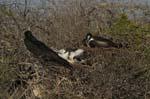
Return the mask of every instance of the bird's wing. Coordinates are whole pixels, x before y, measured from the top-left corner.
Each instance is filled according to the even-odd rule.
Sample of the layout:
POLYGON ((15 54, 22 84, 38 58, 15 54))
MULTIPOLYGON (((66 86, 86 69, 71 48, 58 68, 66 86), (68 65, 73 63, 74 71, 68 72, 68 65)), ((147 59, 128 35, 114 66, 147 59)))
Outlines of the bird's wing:
POLYGON ((43 57, 44 60, 48 62, 53 62, 59 65, 61 65, 67 68, 72 69, 73 68, 70 64, 69 62, 68 62, 64 59, 59 56, 58 55, 57 53, 53 52, 49 51, 51 52, 45 54, 43 57))
POLYGON ((98 41, 99 40, 105 42, 113 42, 109 39, 108 39, 101 37, 97 36, 99 37, 94 37, 94 39, 98 41))
POLYGON ((100 41, 98 43, 102 45, 112 46, 113 47, 117 47, 118 45, 112 41, 108 39, 101 37, 95 37, 95 40, 100 41))
POLYGON ((43 54, 43 50, 42 52, 40 48, 39 50, 39 46, 33 42, 26 38, 24 39, 24 43, 27 49, 32 53, 37 56, 41 56, 39 55, 43 54))

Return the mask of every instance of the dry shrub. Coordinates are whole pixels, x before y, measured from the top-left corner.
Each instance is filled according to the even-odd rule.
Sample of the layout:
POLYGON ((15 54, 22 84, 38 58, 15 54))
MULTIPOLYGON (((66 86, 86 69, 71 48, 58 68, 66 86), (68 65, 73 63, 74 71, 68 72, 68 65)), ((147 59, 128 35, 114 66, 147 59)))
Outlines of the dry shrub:
MULTIPOLYGON (((144 43, 146 35, 138 37, 139 35, 133 35, 137 33, 142 34, 145 30, 144 34, 148 34, 149 30, 148 26, 142 27, 141 24, 149 22, 148 18, 138 19, 139 24, 140 29, 136 29, 136 31, 126 31, 126 27, 122 26, 118 32, 116 25, 114 25, 120 17, 120 9, 124 8, 124 5, 117 3, 107 3, 101 4, 94 0, 82 1, 74 1, 66 1, 64 6, 49 6, 45 9, 41 8, 34 8, 30 9, 26 16, 23 15, 23 11, 21 8, 15 9, 10 7, 4 6, 0 6, 0 37, 1 41, 0 42, 0 65, 0 98, 31 99, 35 99, 38 97, 45 99, 113 99, 148 99, 150 95, 150 83, 149 74, 150 76, 149 66, 150 62, 149 61, 150 57, 149 50, 149 41, 147 37, 144 43), (39 61, 30 54, 25 47, 23 41, 24 36, 23 32, 29 28, 36 37, 45 43, 50 47, 63 48, 71 47, 71 48, 75 47, 84 48, 87 52, 88 58, 87 65, 79 68, 76 68, 73 75, 71 77, 68 73, 68 71, 63 68, 52 68, 47 66, 43 66, 39 61), (99 34, 105 37, 114 38, 114 42, 120 41, 129 43, 129 48, 116 49, 114 48, 101 48, 97 49, 85 48, 82 44, 82 40, 85 36, 86 32, 91 32, 95 35, 99 34), (125 37, 124 33, 129 35, 125 37), (137 36, 138 40, 135 40, 136 36, 137 36), (121 36, 121 31, 124 31, 121 36), (136 42, 134 45, 132 41, 136 42)), ((133 7, 129 5, 128 10, 133 7)), ((141 8, 136 5, 137 9, 141 9, 141 8)), ((148 7, 142 11, 147 11, 148 7)))

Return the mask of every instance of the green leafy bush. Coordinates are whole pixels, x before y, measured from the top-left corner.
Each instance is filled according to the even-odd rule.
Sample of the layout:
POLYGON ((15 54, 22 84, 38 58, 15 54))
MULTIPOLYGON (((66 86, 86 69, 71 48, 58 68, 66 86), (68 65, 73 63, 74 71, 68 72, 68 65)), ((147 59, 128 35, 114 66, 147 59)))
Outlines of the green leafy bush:
POLYGON ((146 26, 141 26, 141 25, 129 19, 127 15, 124 13, 123 12, 110 28, 107 29, 108 34, 115 38, 116 41, 121 42, 124 44, 127 44, 128 46, 129 47, 133 49, 133 50, 140 49, 142 46, 143 48, 143 42, 146 40, 144 39, 146 36, 147 33, 148 35, 147 31, 149 31, 149 26, 145 25, 146 26))

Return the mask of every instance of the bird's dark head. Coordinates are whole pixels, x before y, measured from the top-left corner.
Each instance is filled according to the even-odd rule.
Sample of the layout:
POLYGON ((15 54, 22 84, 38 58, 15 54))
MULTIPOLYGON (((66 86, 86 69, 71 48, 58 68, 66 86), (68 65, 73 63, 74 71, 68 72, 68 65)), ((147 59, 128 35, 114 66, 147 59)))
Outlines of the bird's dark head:
POLYGON ((91 33, 87 33, 86 36, 86 40, 89 40, 93 37, 91 33))
POLYGON ((26 31, 24 34, 26 39, 34 41, 38 40, 33 36, 31 31, 26 31))
POLYGON ((24 34, 26 38, 32 37, 33 36, 31 31, 26 31, 24 34))

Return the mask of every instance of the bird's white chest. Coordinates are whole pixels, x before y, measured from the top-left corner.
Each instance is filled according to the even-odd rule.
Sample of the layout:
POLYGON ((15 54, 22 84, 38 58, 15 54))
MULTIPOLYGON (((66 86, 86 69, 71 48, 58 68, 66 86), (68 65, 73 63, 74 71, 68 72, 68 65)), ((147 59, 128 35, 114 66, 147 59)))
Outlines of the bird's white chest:
POLYGON ((73 52, 67 52, 60 50, 58 54, 59 56, 71 63, 75 63, 76 61, 74 58, 77 56, 81 56, 79 55, 83 54, 84 51, 81 49, 79 49, 73 52))

